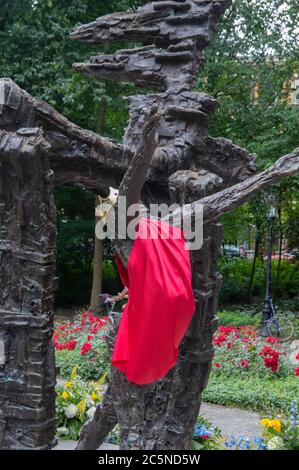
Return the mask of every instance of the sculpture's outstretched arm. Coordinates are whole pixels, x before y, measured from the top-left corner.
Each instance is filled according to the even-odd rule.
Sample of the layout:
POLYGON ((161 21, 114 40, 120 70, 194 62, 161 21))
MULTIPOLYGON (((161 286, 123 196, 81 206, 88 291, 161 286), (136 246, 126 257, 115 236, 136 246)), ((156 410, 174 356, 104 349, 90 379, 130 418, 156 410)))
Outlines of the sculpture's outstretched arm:
POLYGON ((172 220, 174 225, 180 225, 182 216, 184 219, 200 215, 203 209, 203 220, 205 224, 225 213, 233 210, 248 201, 259 192, 276 183, 283 178, 289 176, 293 175, 299 172, 299 147, 292 152, 278 159, 274 164, 264 171, 240 183, 234 185, 224 190, 203 198, 193 203, 186 205, 182 208, 175 211, 172 215, 172 220))
POLYGON ((55 185, 60 186, 77 182, 83 184, 88 188, 98 191, 109 191, 109 186, 118 186, 128 166, 132 153, 122 145, 115 143, 108 138, 104 138, 91 131, 83 129, 71 122, 60 114, 52 107, 44 101, 34 98, 9 79, 0 79, 0 128, 4 131, 15 131, 38 127, 42 128, 44 139, 47 143, 46 150, 50 159, 50 163, 55 175, 55 185))
POLYGON ((157 146, 157 138, 156 134, 159 121, 159 116, 156 108, 152 108, 149 113, 148 117, 142 129, 140 143, 127 171, 124 176, 119 189, 119 196, 127 196, 127 206, 140 202, 141 193, 146 177, 147 172, 149 168, 157 146))
MULTIPOLYGON (((126 172, 119 188, 119 196, 126 197, 126 209, 135 204, 139 203, 141 199, 141 193, 146 177, 147 172, 149 168, 157 147, 157 138, 156 134, 160 117, 155 106, 150 111, 141 132, 141 138, 140 143, 127 171, 126 172)), ((124 265, 128 265, 127 264, 133 241, 129 239, 121 239, 117 235, 114 241, 116 250, 124 265)), ((116 211, 117 217, 124 217, 125 227, 130 221, 130 217, 127 217, 127 213, 123 213, 122 211, 116 211)))
POLYGON ((134 12, 126 12, 114 13, 103 16, 92 22, 78 27, 71 35, 72 39, 77 39, 83 42, 92 43, 102 43, 108 41, 133 41, 151 44, 153 43, 164 46, 186 40, 191 39, 197 42, 201 47, 205 47, 209 44, 211 37, 211 30, 208 22, 212 20, 212 26, 214 27, 222 13, 230 6, 232 0, 197 0, 193 1, 181 0, 174 1, 154 1, 139 8, 134 12), (181 25, 192 25, 196 24, 196 28, 181 27, 181 25))

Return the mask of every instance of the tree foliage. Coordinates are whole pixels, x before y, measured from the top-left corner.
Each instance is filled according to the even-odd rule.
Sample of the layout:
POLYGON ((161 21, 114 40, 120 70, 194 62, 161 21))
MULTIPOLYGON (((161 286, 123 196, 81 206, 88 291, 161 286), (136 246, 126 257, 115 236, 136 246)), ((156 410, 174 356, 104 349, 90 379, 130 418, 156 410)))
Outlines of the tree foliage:
MULTIPOLYGON (((231 9, 225 14, 212 44, 206 51, 206 63, 199 76, 198 88, 218 98, 220 107, 211 123, 210 131, 213 136, 223 136, 248 149, 257 155, 257 166, 260 171, 268 166, 280 156, 287 153, 299 145, 298 138, 299 116, 298 107, 291 104, 292 82, 299 71, 298 38, 298 6, 291 0, 286 1, 280 0, 235 0, 231 9)), ((267 222, 266 218, 267 206, 264 196, 258 196, 253 202, 224 217, 225 237, 227 241, 237 243, 252 241, 258 235, 263 241, 261 247, 265 246, 265 238, 267 234, 267 222)), ((296 244, 299 226, 298 215, 299 194, 298 189, 298 177, 293 177, 279 184, 274 191, 277 197, 277 205, 282 212, 284 236, 289 239, 290 246, 296 244)))

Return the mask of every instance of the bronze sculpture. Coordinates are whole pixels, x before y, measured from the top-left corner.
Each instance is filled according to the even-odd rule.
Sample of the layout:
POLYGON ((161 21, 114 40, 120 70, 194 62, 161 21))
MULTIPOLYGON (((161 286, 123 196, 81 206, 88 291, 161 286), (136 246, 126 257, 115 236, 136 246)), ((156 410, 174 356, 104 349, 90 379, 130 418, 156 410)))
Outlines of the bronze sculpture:
MULTIPOLYGON (((200 406, 201 394, 208 380, 213 353, 212 338, 217 322, 216 317, 220 278, 215 267, 222 239, 221 214, 242 204, 259 191, 283 177, 299 171, 299 148, 259 175, 255 175, 255 157, 226 139, 209 137, 208 122, 217 107, 217 100, 203 93, 194 92, 198 71, 203 62, 203 50, 210 42, 212 33, 221 15, 231 4, 231 0, 158 0, 147 4, 136 12, 108 15, 80 28, 72 34, 73 39, 89 42, 122 41, 143 43, 139 47, 93 57, 85 64, 74 64, 75 69, 93 77, 132 81, 139 86, 154 89, 155 93, 130 97, 130 119, 121 145, 82 129, 70 122, 45 103, 35 99, 8 79, 1 80, 0 129, 0 338, 4 345, 5 357, 0 367, 0 448, 9 449, 36 448, 41 449, 53 446, 55 430, 54 355, 52 348, 55 245, 55 212, 52 197, 53 186, 79 183, 100 194, 108 194, 109 186, 120 187, 120 193, 129 197, 130 202, 175 202, 186 205, 190 213, 196 213, 198 200, 204 205, 204 241, 202 249, 191 253, 194 294, 197 306, 196 314, 181 345, 178 363, 163 380, 148 386, 136 386, 127 382, 120 372, 112 368, 106 394, 94 417, 83 430, 77 449, 96 449, 117 422, 120 426, 121 449, 190 449, 192 432, 200 406), (154 136, 158 136, 158 140, 153 146, 154 136)), ((126 257, 131 246, 116 239, 116 249, 126 257)))

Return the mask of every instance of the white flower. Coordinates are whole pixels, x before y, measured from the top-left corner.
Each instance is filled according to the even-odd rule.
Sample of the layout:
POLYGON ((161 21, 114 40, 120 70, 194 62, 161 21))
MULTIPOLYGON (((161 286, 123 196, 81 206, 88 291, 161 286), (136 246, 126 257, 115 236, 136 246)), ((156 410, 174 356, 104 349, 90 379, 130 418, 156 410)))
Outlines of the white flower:
POLYGON ((69 429, 65 427, 61 427, 57 428, 57 433, 60 435, 68 435, 69 433, 69 429))
POLYGON ((96 406, 95 408, 94 406, 90 408, 87 412, 88 413, 86 413, 89 419, 92 419, 96 410, 96 406))
POLYGON ((275 450, 283 448, 283 441, 281 437, 277 436, 274 437, 268 441, 267 446, 268 444, 268 450, 275 450))
POLYGON ((88 406, 93 406, 94 402, 91 397, 91 395, 87 394, 86 397, 86 399, 88 406))
POLYGON ((73 404, 69 404, 68 406, 64 408, 65 415, 70 419, 71 418, 75 417, 77 413, 77 406, 73 404))

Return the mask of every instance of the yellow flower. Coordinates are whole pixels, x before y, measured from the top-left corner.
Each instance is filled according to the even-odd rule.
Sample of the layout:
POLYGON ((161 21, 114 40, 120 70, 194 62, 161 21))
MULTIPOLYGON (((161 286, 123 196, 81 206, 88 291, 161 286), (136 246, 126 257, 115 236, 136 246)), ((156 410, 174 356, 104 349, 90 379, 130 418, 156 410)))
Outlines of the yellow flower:
POLYGON ((281 431, 281 421, 277 419, 273 419, 275 420, 271 420, 269 427, 274 428, 276 432, 280 433, 281 431))
POLYGON ((270 422, 271 421, 267 418, 263 419, 260 421, 260 424, 264 426, 264 427, 268 427, 270 422))
POLYGON ((66 391, 64 391, 61 395, 61 397, 65 400, 69 400, 70 396, 68 392, 66 391))
POLYGON ((79 417, 82 417, 84 414, 87 408, 87 403, 86 399, 83 398, 77 405, 77 413, 79 417))
POLYGON ((91 395, 92 400, 95 401, 99 401, 100 399, 99 395, 94 391, 93 391, 91 395))
POLYGON ((267 418, 260 420, 260 424, 264 426, 265 427, 269 428, 273 428, 276 432, 280 433, 281 431, 281 421, 277 419, 275 419, 271 420, 267 418))
POLYGON ((70 378, 72 379, 70 380, 74 380, 78 378, 77 370, 78 366, 77 364, 72 370, 70 378))
POLYGON ((66 388, 70 389, 72 386, 72 381, 67 381, 69 382, 65 382, 64 385, 66 388))

